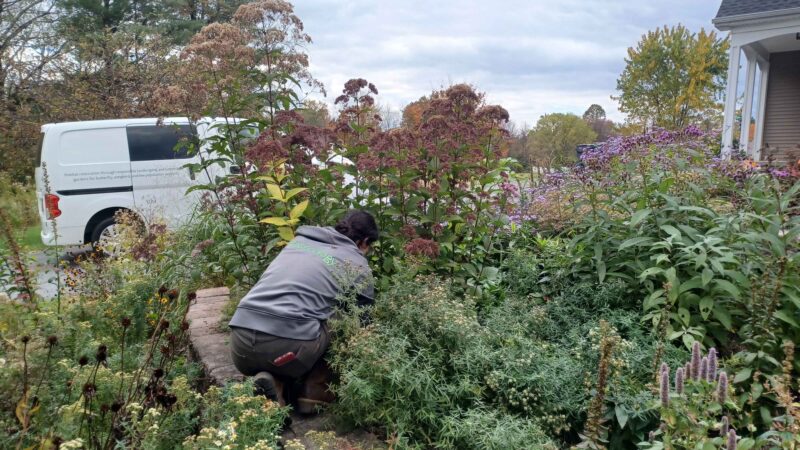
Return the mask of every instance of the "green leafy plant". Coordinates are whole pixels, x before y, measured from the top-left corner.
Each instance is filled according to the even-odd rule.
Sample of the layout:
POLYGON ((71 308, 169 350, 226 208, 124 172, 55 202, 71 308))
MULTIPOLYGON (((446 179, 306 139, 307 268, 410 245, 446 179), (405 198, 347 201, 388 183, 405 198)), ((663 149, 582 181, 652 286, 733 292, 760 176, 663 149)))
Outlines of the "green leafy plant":
POLYGON ((276 203, 275 213, 282 215, 274 215, 262 218, 259 222, 276 226, 281 241, 277 244, 284 245, 295 238, 294 232, 309 204, 309 200, 303 200, 292 205, 292 199, 296 196, 306 191, 306 188, 294 188, 286 190, 282 185, 287 179, 285 163, 279 160, 274 167, 267 171, 267 175, 263 175, 261 179, 267 182, 266 188, 270 196, 269 198, 276 203))

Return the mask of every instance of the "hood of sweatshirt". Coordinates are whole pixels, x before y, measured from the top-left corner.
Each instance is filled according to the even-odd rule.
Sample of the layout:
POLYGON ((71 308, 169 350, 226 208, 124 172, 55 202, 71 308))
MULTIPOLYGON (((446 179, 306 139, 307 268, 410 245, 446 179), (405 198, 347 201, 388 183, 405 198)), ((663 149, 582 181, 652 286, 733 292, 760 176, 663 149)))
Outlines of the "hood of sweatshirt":
POLYGON ((296 230, 296 235, 304 237, 311 240, 327 244, 347 246, 351 246, 357 249, 356 244, 351 239, 337 231, 332 227, 301 226, 296 230))

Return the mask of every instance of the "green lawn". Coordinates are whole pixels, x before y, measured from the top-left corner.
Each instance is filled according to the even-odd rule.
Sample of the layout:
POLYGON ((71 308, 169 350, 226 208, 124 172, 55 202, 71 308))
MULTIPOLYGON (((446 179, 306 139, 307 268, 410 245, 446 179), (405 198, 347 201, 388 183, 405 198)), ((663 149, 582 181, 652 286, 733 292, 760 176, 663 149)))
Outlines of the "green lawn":
MULTIPOLYGON (((47 247, 42 243, 40 235, 41 226, 37 223, 28 227, 21 233, 17 233, 17 239, 20 246, 23 250, 42 250, 47 247)), ((0 239, 0 250, 5 249, 7 245, 4 239, 0 239)))

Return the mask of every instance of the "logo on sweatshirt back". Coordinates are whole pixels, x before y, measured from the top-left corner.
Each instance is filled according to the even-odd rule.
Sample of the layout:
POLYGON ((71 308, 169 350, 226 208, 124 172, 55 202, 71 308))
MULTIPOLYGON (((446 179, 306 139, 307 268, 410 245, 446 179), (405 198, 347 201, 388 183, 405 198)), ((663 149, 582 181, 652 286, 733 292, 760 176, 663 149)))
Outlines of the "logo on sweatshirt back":
POLYGON ((318 248, 313 247, 307 244, 294 239, 287 244, 287 248, 293 248, 310 253, 316 256, 320 257, 324 264, 330 267, 336 266, 336 259, 322 250, 318 248))

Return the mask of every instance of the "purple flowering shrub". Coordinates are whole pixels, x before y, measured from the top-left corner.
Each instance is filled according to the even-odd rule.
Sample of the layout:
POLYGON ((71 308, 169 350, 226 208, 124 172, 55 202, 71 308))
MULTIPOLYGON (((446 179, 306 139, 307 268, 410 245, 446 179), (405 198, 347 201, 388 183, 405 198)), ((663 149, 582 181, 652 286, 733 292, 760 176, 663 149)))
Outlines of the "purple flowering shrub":
MULTIPOLYGON (((624 283, 623 307, 640 309, 643 323, 650 324, 657 340, 692 348, 695 343, 719 349, 720 357, 730 360, 737 371, 731 382, 737 392, 746 392, 750 434, 768 431, 773 417, 783 413, 774 396, 763 395, 771 377, 783 371, 778 361, 788 357, 781 342, 800 338, 800 187, 798 167, 760 164, 742 157, 723 159, 716 154, 717 138, 690 127, 680 132, 657 131, 641 136, 615 138, 599 148, 583 154, 580 166, 552 175, 526 193, 530 201, 525 211, 533 229, 556 231, 568 241, 565 251, 569 256, 569 280, 561 280, 561 284, 624 283), (565 221, 551 220, 554 210, 567 217, 565 221)), ((789 371, 797 378, 797 365, 789 371)))
MULTIPOLYGON (((753 426, 752 413, 747 406, 747 393, 738 396, 726 371, 718 366, 717 351, 712 347, 704 357, 699 342, 693 344, 691 360, 673 371, 665 362, 660 367, 658 376, 659 390, 658 406, 661 422, 660 427, 650 432, 648 438, 637 446, 643 449, 667 449, 722 448, 726 450, 778 448, 794 448, 800 441, 796 414, 793 415, 791 401, 783 401, 788 413, 776 418, 766 430, 758 430, 753 426)), ((788 372, 771 378, 773 394, 788 390, 792 379, 788 372)))
POLYGON ((502 252, 501 233, 507 223, 508 199, 517 195, 517 187, 509 180, 513 162, 505 157, 507 112, 500 106, 486 104, 483 94, 466 84, 459 84, 433 93, 421 107, 419 123, 381 132, 375 108, 377 88, 363 79, 350 80, 336 101, 340 108, 339 118, 334 125, 336 138, 331 147, 336 156, 344 157, 354 164, 333 165, 318 172, 319 178, 329 177, 338 171, 352 180, 330 189, 315 189, 316 178, 308 186, 311 192, 312 214, 323 205, 364 208, 375 216, 383 235, 372 254, 373 264, 382 289, 388 288, 388 277, 411 264, 417 272, 445 274, 458 280, 465 291, 490 298, 495 296, 486 290, 497 289, 499 277, 497 255, 502 252))

